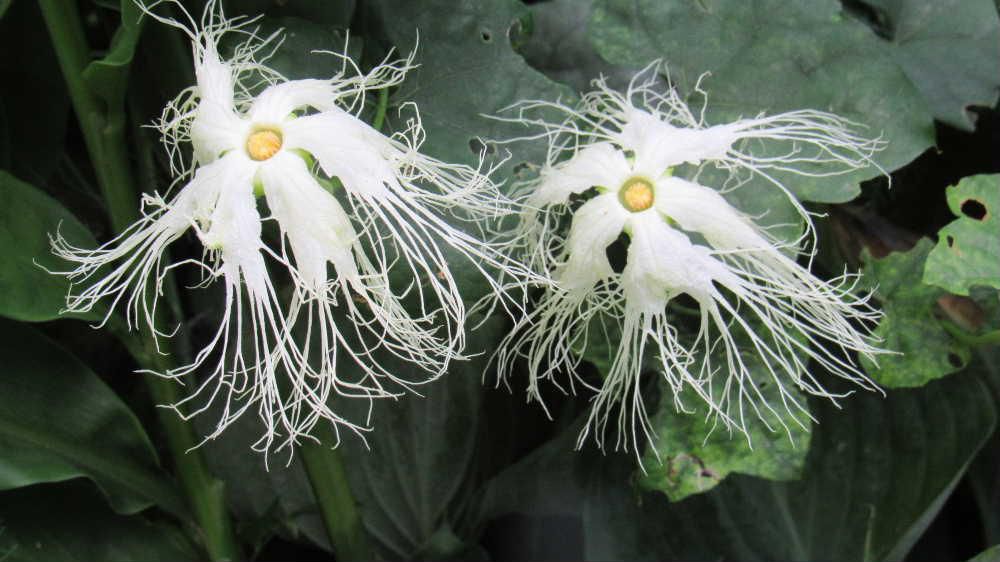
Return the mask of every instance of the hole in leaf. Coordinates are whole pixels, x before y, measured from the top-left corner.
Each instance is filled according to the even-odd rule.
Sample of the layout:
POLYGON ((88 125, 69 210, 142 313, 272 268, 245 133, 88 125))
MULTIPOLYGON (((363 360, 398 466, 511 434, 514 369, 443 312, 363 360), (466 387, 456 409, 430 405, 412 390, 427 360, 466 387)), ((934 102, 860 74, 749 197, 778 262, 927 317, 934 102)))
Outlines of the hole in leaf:
POLYGON ((954 247, 954 244, 955 240, 953 236, 949 235, 946 237, 946 241, 949 248, 954 247))
POLYGON ((485 43, 492 43, 492 34, 491 30, 487 29, 482 29, 480 34, 481 40, 485 43))
POLYGON ((473 154, 480 155, 478 154, 484 153, 488 156, 495 154, 496 150, 495 145, 484 143, 480 138, 473 138, 469 140, 469 147, 473 154))
POLYGON ((984 220, 987 213, 986 207, 980 202, 974 199, 970 199, 963 201, 960 208, 962 213, 968 217, 979 221, 984 220))
POLYGON ((964 366, 963 362, 961 358, 958 354, 954 353, 948 353, 947 359, 950 365, 955 368, 960 368, 964 366))

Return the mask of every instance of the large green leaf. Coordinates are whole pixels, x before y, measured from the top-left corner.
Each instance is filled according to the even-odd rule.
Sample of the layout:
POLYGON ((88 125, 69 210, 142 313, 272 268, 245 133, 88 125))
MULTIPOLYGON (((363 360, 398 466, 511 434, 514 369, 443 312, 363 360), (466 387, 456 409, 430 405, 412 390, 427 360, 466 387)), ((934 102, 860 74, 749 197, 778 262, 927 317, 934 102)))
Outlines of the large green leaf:
POLYGON ((734 475, 710 492, 673 505, 660 495, 639 495, 621 482, 621 473, 593 481, 583 506, 588 560, 730 559, 735 560, 901 560, 924 531, 960 479, 967 465, 996 426, 996 407, 981 380, 974 376, 936 381, 921 389, 892 391, 885 400, 875 394, 854 395, 842 401, 843 410, 819 400, 814 409, 820 421, 815 433, 802 481, 776 482, 734 475))
POLYGON ((1000 83, 1000 19, 991 0, 860 0, 876 12, 876 27, 890 36, 893 57, 927 100, 936 118, 955 127, 971 131, 975 124, 966 109, 970 105, 993 107, 997 102, 1000 83))
MULTIPOLYGON (((984 448, 969 469, 967 480, 977 505, 984 538, 988 544, 1000 544, 1000 475, 997 470, 1000 465, 1000 431, 997 431, 984 448)), ((991 386, 994 398, 1000 404, 1000 345, 977 350, 970 368, 982 373, 991 386)))
POLYGON ((874 380, 887 387, 913 387, 960 370, 969 362, 970 354, 968 347, 953 337, 934 314, 938 298, 946 293, 941 289, 923 284, 920 280, 932 243, 927 239, 922 239, 911 251, 894 253, 882 259, 866 258, 864 272, 867 284, 876 289, 884 314, 874 334, 882 339, 881 346, 895 354, 880 355, 877 366, 863 359, 864 367, 874 380))
POLYGON ((1000 190, 1000 175, 979 175, 963 179, 957 185, 947 188, 948 207, 960 218, 938 231, 939 242, 927 258, 923 281, 960 295, 968 295, 970 287, 977 285, 985 285, 1000 289, 1000 190))
MULTIPOLYGON (((590 35, 602 56, 615 64, 644 65, 661 58, 669 65, 671 78, 683 92, 691 92, 700 75, 712 73, 701 85, 708 91, 708 123, 717 123, 743 116, 810 108, 835 112, 866 125, 871 136, 882 135, 889 145, 876 159, 888 171, 904 165, 933 143, 932 119, 920 94, 893 58, 888 44, 859 22, 843 14, 840 3, 833 0, 703 0, 698 2, 677 0, 597 0, 590 24, 590 35)), ((778 176, 800 199, 825 202, 844 202, 859 194, 858 182, 880 173, 869 167, 846 175, 827 177, 778 176)), ((760 180, 742 189, 757 192, 773 188, 760 180)))
POLYGON ((57 485, 34 486, 0 493, 0 560, 7 562, 86 562, 90 561, 113 562, 180 562, 201 560, 200 554, 179 529, 162 522, 151 522, 140 515, 128 516, 117 515, 106 507, 96 493, 77 483, 65 483, 57 485))
MULTIPOLYGON (((417 3, 406 0, 378 0, 376 4, 390 39, 405 53, 414 48, 419 30, 418 68, 409 74, 392 101, 395 106, 412 100, 418 105, 427 134, 423 150, 431 155, 450 162, 475 163, 482 146, 476 139, 503 139, 526 135, 527 129, 485 118, 512 104, 523 99, 555 99, 570 92, 530 67, 512 48, 511 41, 520 31, 527 8, 515 0, 462 1, 438 0, 417 3)), ((544 142, 516 145, 514 157, 505 164, 501 178, 518 163, 525 161, 539 163, 545 155, 544 142)), ((504 149, 489 147, 494 158, 506 156, 504 149)))
POLYGON ((27 326, 7 320, 0 320, 0 354, 3 366, 0 386, 0 491, 39 483, 61 481, 82 477, 90 478, 100 487, 118 513, 134 513, 154 504, 181 516, 185 513, 183 502, 165 473, 160 469, 154 449, 139 422, 127 407, 102 381, 75 358, 27 326))
POLYGON ((635 70, 613 65, 603 60, 591 43, 587 35, 587 25, 592 10, 593 0, 551 0, 530 5, 531 21, 530 32, 518 50, 529 64, 552 79, 569 85, 579 92, 589 90, 591 81, 603 75, 616 85, 627 84, 635 70))
MULTIPOLYGON (((73 244, 85 247, 96 247, 94 239, 83 225, 55 200, 33 186, 19 180, 5 171, 0 171, 0 253, 4 257, 0 270, 0 315, 24 321, 45 321, 59 317, 69 286, 65 277, 48 273, 44 268, 55 271, 64 271, 71 266, 52 254, 49 237, 58 232, 73 244)), ((99 317, 97 311, 73 317, 92 319, 99 317)))
MULTIPOLYGON (((766 378, 757 382, 777 415, 764 411, 766 423, 747 411, 749 437, 726 430, 721 424, 717 426, 705 416, 705 407, 699 407, 701 399, 689 392, 684 403, 696 411, 691 413, 677 412, 669 395, 665 395, 657 412, 651 421, 656 437, 649 445, 644 456, 645 472, 639 475, 639 483, 644 489, 664 492, 672 502, 712 489, 732 473, 751 475, 774 480, 794 480, 801 476, 811 439, 810 420, 801 414, 795 416, 785 408, 774 384, 769 384, 760 361, 755 357, 746 357, 750 369, 766 378)), ((666 384, 661 384, 664 393, 671 392, 666 384)), ((806 402, 804 396, 795 396, 799 400, 806 402)))
MULTIPOLYGON (((353 491, 361 504, 365 525, 383 552, 392 558, 444 558, 462 553, 473 522, 461 516, 471 500, 477 477, 478 455, 491 444, 480 434, 483 403, 482 374, 486 359, 481 355, 469 361, 455 363, 444 378, 419 388, 424 397, 408 396, 397 401, 378 401, 372 410, 375 429, 367 438, 367 448, 356 439, 345 442, 343 450, 353 491)), ((469 351, 483 352, 501 333, 500 322, 491 321, 472 334, 469 351)), ((396 372, 403 373, 414 368, 395 362, 396 372)))
POLYGON ((129 72, 145 19, 137 3, 133 0, 121 0, 119 5, 120 15, 120 25, 112 39, 110 48, 103 58, 92 62, 84 69, 83 76, 89 88, 104 100, 111 109, 119 108, 123 102, 129 78, 129 72))

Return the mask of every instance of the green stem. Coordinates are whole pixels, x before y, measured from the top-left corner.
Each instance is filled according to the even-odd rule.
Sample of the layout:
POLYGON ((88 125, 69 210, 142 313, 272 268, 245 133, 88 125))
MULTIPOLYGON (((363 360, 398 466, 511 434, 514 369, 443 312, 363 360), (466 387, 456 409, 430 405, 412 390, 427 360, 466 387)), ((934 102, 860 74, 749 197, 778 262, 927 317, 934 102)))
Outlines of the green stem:
POLYGON ((949 321, 942 320, 941 324, 946 331, 961 343, 974 347, 1000 344, 1000 330, 995 330, 981 334, 970 334, 955 324, 949 321))
MULTIPOLYGON (((128 227, 137 217, 138 204, 125 144, 125 115, 123 107, 108 108, 88 87, 83 74, 90 61, 89 51, 75 0, 38 0, 71 98, 114 228, 119 232, 128 227)), ((223 484, 211 476, 199 451, 190 451, 197 443, 192 428, 172 411, 162 408, 158 414, 176 470, 196 521, 204 535, 205 546, 212 561, 239 560, 239 552, 225 506, 223 484)), ((120 324, 112 328, 140 364, 159 372, 170 369, 166 357, 157 350, 149 337, 140 342, 120 324)), ((159 404, 172 404, 178 401, 175 382, 148 375, 145 380, 154 401, 159 404)))
POLYGON ((39 0, 40 7, 71 98, 71 102, 79 120, 87 149, 90 154, 101 189, 116 231, 124 230, 134 219, 137 207, 137 197, 131 188, 130 173, 123 142, 124 125, 121 119, 109 119, 106 106, 87 86, 83 73, 90 61, 89 52, 76 4, 70 0, 39 0))
POLYGON ((384 88, 379 90, 375 116, 373 119, 372 125, 376 130, 381 131, 384 121, 387 109, 388 99, 388 88, 384 88))
POLYGON ((351 493, 342 457, 339 451, 323 444, 330 436, 320 431, 320 443, 304 443, 300 449, 304 465, 320 510, 323 521, 338 562, 359 562, 373 559, 358 506, 351 493))

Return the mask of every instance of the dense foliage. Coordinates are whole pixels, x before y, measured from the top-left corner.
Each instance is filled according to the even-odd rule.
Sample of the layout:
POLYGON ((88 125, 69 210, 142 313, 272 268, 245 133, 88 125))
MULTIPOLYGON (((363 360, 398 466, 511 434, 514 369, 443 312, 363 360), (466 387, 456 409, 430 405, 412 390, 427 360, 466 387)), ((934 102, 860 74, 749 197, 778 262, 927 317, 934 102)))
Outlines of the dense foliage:
MULTIPOLYGON (((476 165, 481 150, 505 189, 530 176, 545 156, 545 142, 508 145, 490 142, 526 134, 518 124, 486 118, 523 99, 574 100, 601 74, 618 88, 653 60, 663 59, 678 90, 694 99, 697 81, 708 94, 707 122, 800 109, 828 110, 857 122, 889 143, 869 167, 843 175, 781 179, 817 215, 818 252, 811 268, 822 278, 859 270, 884 315, 875 332, 892 354, 862 365, 885 393, 867 392, 829 380, 828 388, 851 394, 835 401, 808 399, 812 429, 771 430, 754 425, 751 440, 711 428, 704 416, 678 413, 655 377, 644 387, 657 439, 638 453, 575 446, 588 406, 586 397, 545 390, 550 417, 526 397, 517 372, 500 384, 487 359, 512 322, 499 311, 469 334, 470 357, 415 394, 373 403, 366 440, 345 433, 336 454, 315 443, 267 456, 250 451, 260 432, 255 416, 244 416, 218 438, 190 451, 214 426, 199 417, 187 422, 167 407, 184 391, 176 382, 134 371, 189 362, 220 316, 220 287, 187 290, 200 278, 179 268, 165 289, 164 309, 181 329, 160 348, 116 314, 95 331, 104 310, 65 315, 67 281, 46 271, 66 269, 49 245, 54 232, 85 248, 110 239, 138 212, 140 194, 165 190, 174 178, 152 123, 168 101, 194 82, 188 38, 142 14, 132 0, 0 0, 0 456, 0 561, 75 560, 343 559, 364 551, 342 545, 328 507, 342 506, 347 530, 359 512, 362 540, 382 559, 791 560, 965 560, 1000 542, 1000 310, 1000 16, 992 0, 550 0, 527 5, 517 0, 227 0, 226 14, 257 16, 265 32, 284 29, 284 38, 268 64, 291 78, 329 77, 341 62, 313 51, 344 48, 363 70, 416 47, 415 68, 387 93, 386 128, 391 132, 408 126, 398 110, 415 101, 427 135, 422 151, 445 161, 476 165)), ((730 203, 792 242, 805 226, 789 200, 758 177, 730 195, 730 203)), ((597 382, 609 368, 609 341, 593 341, 579 376, 597 382)), ((469 306, 489 291, 484 280, 455 258, 459 286, 469 306)), ((367 402, 340 406, 358 420, 368 418, 367 402)), ((189 236, 174 251, 200 254, 198 242, 189 236)), ((395 358, 382 359, 402 374, 415 368, 395 358)), ((197 15, 204 2, 183 1, 197 15)), ((378 112, 374 97, 361 115, 378 112)), ((996 548, 976 560, 996 560, 996 548)))

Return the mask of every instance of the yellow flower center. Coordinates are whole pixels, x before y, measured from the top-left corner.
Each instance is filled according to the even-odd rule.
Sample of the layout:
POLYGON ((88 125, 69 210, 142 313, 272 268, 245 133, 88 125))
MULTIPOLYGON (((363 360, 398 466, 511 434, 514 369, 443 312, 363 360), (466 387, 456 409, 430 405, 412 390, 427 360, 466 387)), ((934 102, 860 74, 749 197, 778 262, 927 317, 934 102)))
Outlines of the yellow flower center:
POLYGON ((257 161, 261 161, 269 159, 279 151, 282 145, 282 137, 279 131, 271 129, 261 129, 254 132, 247 138, 246 145, 246 150, 251 159, 257 161))
POLYGON ((619 199, 622 205, 630 212, 639 212, 647 210, 653 205, 654 199, 654 191, 652 183, 647 179, 639 177, 634 177, 627 180, 623 185, 619 192, 619 199))

